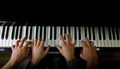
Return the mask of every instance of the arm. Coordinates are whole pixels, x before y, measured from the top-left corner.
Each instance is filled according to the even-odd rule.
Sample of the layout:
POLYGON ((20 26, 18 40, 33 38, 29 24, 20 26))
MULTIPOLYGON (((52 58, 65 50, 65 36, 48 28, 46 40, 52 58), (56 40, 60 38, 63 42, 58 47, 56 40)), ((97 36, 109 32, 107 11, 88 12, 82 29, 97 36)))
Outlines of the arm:
POLYGON ((90 42, 88 38, 86 38, 86 40, 81 42, 82 44, 83 49, 80 54, 80 57, 86 61, 87 61, 87 69, 97 69, 98 65, 98 58, 96 50, 96 47, 95 47, 93 42, 91 40, 90 42))
POLYGON ((0 69, 13 69, 17 67, 18 65, 19 64, 28 57, 29 50, 28 46, 30 43, 31 42, 27 42, 24 47, 23 44, 26 38, 25 37, 21 40, 16 41, 16 44, 10 48, 12 48, 12 54, 10 60, 0 69))

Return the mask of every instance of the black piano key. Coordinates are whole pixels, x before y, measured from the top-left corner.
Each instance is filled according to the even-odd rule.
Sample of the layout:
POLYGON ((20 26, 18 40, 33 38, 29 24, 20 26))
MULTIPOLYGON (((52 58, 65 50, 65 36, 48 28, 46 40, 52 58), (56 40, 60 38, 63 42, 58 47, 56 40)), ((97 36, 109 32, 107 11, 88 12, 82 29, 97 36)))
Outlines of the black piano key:
POLYGON ((46 33, 47 29, 46 31, 46 26, 44 26, 44 39, 46 39, 47 34, 46 33))
POLYGON ((106 40, 105 31, 105 27, 102 27, 103 36, 103 40, 106 40))
POLYGON ((57 29, 55 25, 54 30, 54 37, 55 41, 57 39, 56 35, 57 37, 57 29))
POLYGON ((36 26, 36 39, 38 39, 38 26, 36 26))
POLYGON ((101 40, 101 30, 99 26, 98 29, 99 40, 101 40))
POLYGON ((9 25, 8 25, 6 33, 6 39, 8 39, 8 37, 9 33, 8 35, 9 29, 9 25))
POLYGON ((29 36, 30 34, 29 38, 31 41, 32 37, 32 26, 30 26, 30 32, 29 36))
POLYGON ((92 37, 93 35, 93 40, 95 40, 95 27, 92 27, 92 35, 93 33, 92 37))
POLYGON ((75 27, 75 33, 74 31, 75 35, 75 40, 77 40, 77 27, 75 27))
POLYGON ((28 38, 28 26, 26 26, 26 33, 25 34, 27 40, 28 38))
POLYGON ((86 38, 87 36, 87 29, 88 28, 84 27, 85 35, 86 38))
POLYGON ((89 37, 90 41, 91 39, 91 31, 90 27, 88 27, 89 37))
POLYGON ((40 31, 39 35, 40 37, 38 38, 42 39, 42 32, 43 34, 42 30, 42 26, 40 26, 40 31))
POLYGON ((62 25, 60 28, 60 35, 62 35, 62 25))
POLYGON ((117 26, 115 29, 116 31, 116 35, 118 41, 120 39, 119 35, 119 31, 117 26))
POLYGON ((52 26, 50 26, 50 40, 52 40, 52 26))
POLYGON ((78 29, 79 40, 81 40, 81 28, 79 26, 78 29))
POLYGON ((22 28, 23 26, 20 27, 19 39, 23 38, 22 37, 22 28))
POLYGON ((68 33, 67 32, 66 26, 64 26, 64 34, 68 33))
POLYGON ((109 26, 108 29, 109 40, 112 40, 111 33, 111 28, 109 26))
POLYGON ((6 24, 4 27, 3 25, 2 34, 1 38, 4 39, 5 34, 5 30, 6 24))
POLYGON ((15 39, 19 38, 18 37, 19 26, 17 26, 16 31, 15 39))
POLYGON ((70 26, 68 26, 68 33, 70 34, 71 33, 70 30, 70 26))
POLYGON ((114 27, 111 27, 113 36, 113 40, 115 40, 115 34, 114 27))

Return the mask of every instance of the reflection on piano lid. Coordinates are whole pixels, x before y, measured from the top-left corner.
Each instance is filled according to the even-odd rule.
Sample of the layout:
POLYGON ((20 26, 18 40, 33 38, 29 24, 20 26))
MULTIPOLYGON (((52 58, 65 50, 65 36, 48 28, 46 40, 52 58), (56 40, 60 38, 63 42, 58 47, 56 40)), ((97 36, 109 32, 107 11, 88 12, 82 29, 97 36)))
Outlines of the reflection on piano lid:
MULTIPOLYGON (((118 26, 114 27, 116 26, 68 26, 70 25, 66 26, 61 26, 45 25, 40 25, 37 23, 29 24, 28 22, 22 23, 18 21, 0 21, 0 48, 10 48, 14 43, 15 45, 15 41, 19 39, 20 39, 25 36, 27 37, 27 41, 32 41, 36 39, 45 39, 45 48, 48 44, 51 45, 53 48, 55 45, 56 44, 60 44, 59 36, 60 34, 63 35, 69 33, 70 33, 73 40, 77 40, 76 48, 80 48, 82 47, 80 41, 85 39, 85 37, 87 37, 92 41, 94 42, 95 46, 102 48, 120 48, 120 27, 118 26)), ((0 49, 2 50, 4 49, 0 49)))

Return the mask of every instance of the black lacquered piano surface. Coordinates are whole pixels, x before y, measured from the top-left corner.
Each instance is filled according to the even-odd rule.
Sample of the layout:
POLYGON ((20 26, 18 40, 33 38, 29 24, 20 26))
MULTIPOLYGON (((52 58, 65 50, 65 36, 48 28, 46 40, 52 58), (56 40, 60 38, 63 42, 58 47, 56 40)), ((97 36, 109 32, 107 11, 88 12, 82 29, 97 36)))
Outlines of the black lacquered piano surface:
POLYGON ((22 19, 22 18, 18 20, 16 19, 5 19, 7 20, 1 19, 0 24, 0 50, 1 52, 6 51, 11 51, 10 47, 14 44, 16 40, 20 39, 25 36, 27 37, 26 41, 32 41, 36 39, 45 39, 45 45, 46 47, 49 43, 51 46, 49 53, 50 54, 59 54, 57 49, 55 48, 55 44, 59 44, 60 42, 59 37, 60 33, 62 35, 69 33, 70 33, 73 40, 77 40, 77 44, 75 48, 77 54, 76 55, 80 53, 80 51, 82 48, 80 41, 84 39, 87 37, 92 41, 93 41, 95 45, 98 49, 98 53, 100 64, 99 68, 109 68, 109 69, 113 67, 113 68, 115 67, 117 69, 117 67, 120 63, 120 25, 116 23, 113 23, 112 25, 108 23, 104 24, 106 22, 100 23, 102 22, 93 22, 92 24, 91 20, 89 24, 89 21, 87 21, 88 23, 82 21, 81 22, 79 18, 63 18, 59 16, 56 18, 50 19, 46 18, 49 20, 43 19, 45 18, 34 20, 36 19, 30 20, 26 20, 22 19))

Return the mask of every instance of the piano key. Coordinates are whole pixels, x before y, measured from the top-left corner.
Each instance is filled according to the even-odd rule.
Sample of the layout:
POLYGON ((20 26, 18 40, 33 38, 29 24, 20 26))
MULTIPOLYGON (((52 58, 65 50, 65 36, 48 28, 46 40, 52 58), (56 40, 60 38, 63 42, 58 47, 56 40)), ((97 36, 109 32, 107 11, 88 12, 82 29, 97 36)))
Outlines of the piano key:
POLYGON ((39 36, 38 30, 38 26, 36 26, 36 39, 38 39, 38 34, 39 36))
POLYGON ((25 37, 27 38, 26 34, 27 36, 26 31, 28 28, 27 26, 23 26, 22 33, 22 38, 25 37))
POLYGON ((57 37, 56 44, 62 45, 60 43, 60 26, 58 26, 57 29, 57 37))
POLYGON ((87 36, 89 39, 89 32, 88 27, 86 27, 87 36))
POLYGON ((89 38, 91 41, 91 28, 89 26, 88 29, 89 38))
POLYGON ((117 36, 116 31, 116 27, 114 27, 113 30, 114 30, 115 38, 114 42, 114 46, 116 47, 118 47, 116 46, 120 44, 117 42, 117 36))
POLYGON ((116 35, 118 41, 119 39, 119 31, 117 26, 115 29, 116 31, 116 35))
POLYGON ((6 29, 5 31, 6 27, 7 26, 3 26, 2 33, 1 39, 4 39, 5 33, 6 29))
POLYGON ((5 48, 7 44, 6 40, 5 36, 6 38, 7 27, 9 26, 5 26, 4 32, 5 30, 3 39, 2 42, 3 40, 2 45, 4 45, 5 48))
POLYGON ((44 28, 44 38, 46 41, 46 25, 44 28))
POLYGON ((19 38, 20 40, 22 37, 22 27, 24 26, 20 26, 19 38))
POLYGON ((62 36, 65 38, 64 26, 60 27, 62 28, 62 36))
POLYGON ((75 27, 75 32, 74 30, 75 37, 74 35, 76 41, 77 39, 77 27, 75 27))
POLYGON ((42 39, 44 39, 44 32, 45 30, 43 25, 42 28, 42 33, 41 31, 42 35, 42 39))
POLYGON ((68 26, 66 26, 66 34, 69 34, 68 26))
POLYGON ((18 36, 19 26, 17 26, 16 31, 15 39, 17 39, 18 36))
POLYGON ((52 26, 50 26, 50 40, 52 40, 52 26))
POLYGON ((105 43, 104 38, 102 27, 100 27, 100 33, 98 34, 101 34, 101 40, 100 38, 101 42, 101 47, 104 47, 105 46, 104 41, 105 43))
POLYGON ((76 47, 80 47, 80 43, 79 36, 79 29, 77 25, 76 30, 76 40, 77 42, 76 47))
POLYGON ((109 26, 108 28, 109 40, 112 40, 111 32, 111 28, 109 26))
POLYGON ((73 29, 72 34, 72 42, 75 41, 75 27, 72 27, 72 31, 73 29))
POLYGON ((41 29, 39 25, 38 27, 38 39, 40 39, 40 29, 41 29))
POLYGON ((92 32, 93 40, 95 40, 95 29, 96 28, 92 27, 92 32))
POLYGON ((15 46, 16 38, 15 40, 16 32, 17 26, 15 26, 14 29, 14 33, 12 34, 14 34, 13 39, 13 43, 15 46))
POLYGON ((36 40, 36 36, 39 34, 36 35, 36 31, 37 33, 36 28, 38 26, 33 26, 32 31, 32 35, 33 33, 32 37, 32 41, 36 40))
POLYGON ((108 27, 105 27, 105 36, 106 38, 105 43, 105 47, 108 46, 108 48, 111 44, 111 40, 110 42, 109 39, 108 27))
POLYGON ((55 45, 54 33, 54 26, 52 26, 52 38, 51 47, 54 47, 55 45))
POLYGON ((29 36, 30 34, 29 38, 31 41, 32 37, 32 27, 34 26, 29 26, 30 28, 30 32, 29 36))
POLYGON ((87 36, 87 31, 86 27, 84 27, 85 35, 86 38, 87 36))
POLYGON ((28 32, 29 26, 26 25, 26 31, 25 34, 27 40, 28 38, 28 32))
POLYGON ((9 31, 8 35, 9 33, 8 37, 10 38, 7 39, 8 45, 6 46, 11 47, 13 45, 13 41, 11 35, 12 37, 12 34, 13 26, 11 26, 9 27, 9 31))
POLYGON ((106 40, 105 29, 105 27, 102 27, 103 37, 104 40, 106 40))
POLYGON ((0 26, 0 46, 4 46, 2 44, 2 34, 3 26, 0 26))
POLYGON ((81 27, 81 39, 84 40, 85 38, 85 32, 84 27, 81 27))
POLYGON ((95 40, 93 40, 95 46, 99 47, 101 45, 98 45, 98 37, 99 39, 98 32, 98 28, 96 27, 94 27, 94 34, 95 40))
POLYGON ((47 25, 46 28, 46 32, 45 30, 46 34, 46 35, 45 39, 46 37, 45 42, 45 46, 46 48, 49 44, 48 43, 48 29, 49 29, 47 25))
POLYGON ((79 40, 81 40, 81 28, 79 26, 78 29, 79 40))
POLYGON ((48 40, 48 45, 52 46, 51 45, 51 38, 50 40, 51 34, 51 26, 48 26, 48 32, 47 36, 48 34, 48 38, 47 42, 48 40))
POLYGON ((56 40, 57 39, 56 34, 57 36, 57 29, 55 25, 54 30, 54 39, 56 40))
POLYGON ((26 33, 27 37, 27 41, 30 41, 30 31, 31 27, 29 25, 28 28, 28 32, 26 33))

